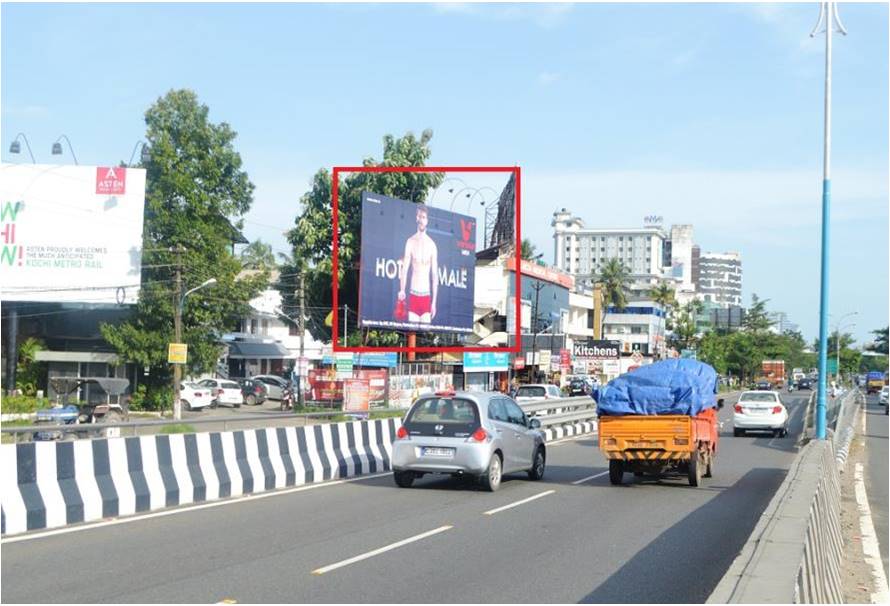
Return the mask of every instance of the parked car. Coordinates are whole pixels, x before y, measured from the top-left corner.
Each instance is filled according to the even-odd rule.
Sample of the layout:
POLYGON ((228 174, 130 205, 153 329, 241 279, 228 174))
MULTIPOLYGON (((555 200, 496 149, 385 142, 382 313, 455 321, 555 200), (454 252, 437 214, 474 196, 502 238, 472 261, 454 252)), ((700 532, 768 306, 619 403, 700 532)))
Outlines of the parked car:
POLYGON ((193 382, 182 382, 180 385, 180 401, 184 410, 190 411, 203 409, 212 405, 214 398, 211 392, 211 389, 193 382))
POLYGON ((544 474, 546 455, 544 437, 537 419, 529 419, 512 398, 496 392, 481 392, 451 391, 422 396, 413 404, 397 434, 393 445, 392 462, 395 483, 401 487, 410 487, 415 479, 429 473, 475 477, 488 491, 496 491, 500 485, 503 473, 526 472, 531 480, 540 480, 544 474))
POLYGON ((558 387, 554 385, 540 384, 528 384, 524 385, 520 385, 515 395, 516 402, 524 402, 542 400, 554 398, 559 398, 563 397, 558 387))
POLYGON ((252 379, 263 383, 267 389, 267 398, 273 400, 281 400, 284 390, 288 387, 289 383, 288 381, 280 377, 273 375, 255 375, 252 379))
POLYGON ((796 386, 798 390, 812 390, 813 386, 813 382, 807 378, 803 378, 798 381, 796 386))
POLYGON ((888 391, 890 391, 890 387, 885 385, 880 392, 879 399, 879 403, 885 405, 885 415, 890 406, 890 402, 888 402, 888 391))
POLYGON ((570 381, 568 387, 568 391, 570 396, 577 396, 586 395, 590 393, 590 386, 584 379, 580 378, 575 378, 570 381))
POLYGON ((243 403, 251 406, 261 404, 268 398, 268 389, 265 383, 255 379, 242 379, 240 382, 243 398, 243 403))
POLYGON ((235 408, 239 408, 243 400, 243 396, 240 385, 234 381, 218 379, 204 379, 198 383, 198 385, 209 388, 213 399, 211 407, 216 407, 223 404, 231 406, 235 408))
POLYGON ((741 394, 738 401, 734 406, 733 425, 734 436, 738 437, 745 435, 746 431, 771 431, 777 437, 785 437, 788 432, 789 415, 777 392, 747 391, 741 394))

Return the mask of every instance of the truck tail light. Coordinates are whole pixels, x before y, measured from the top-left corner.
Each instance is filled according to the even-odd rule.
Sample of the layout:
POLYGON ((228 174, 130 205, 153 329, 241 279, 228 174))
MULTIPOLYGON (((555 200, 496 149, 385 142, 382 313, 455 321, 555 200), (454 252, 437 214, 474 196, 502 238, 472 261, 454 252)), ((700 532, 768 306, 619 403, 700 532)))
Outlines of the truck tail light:
POLYGON ((689 443, 687 438, 679 438, 675 437, 674 440, 674 444, 677 445, 688 445, 688 442, 689 443))
POLYGON ((617 442, 615 438, 604 438, 603 441, 603 445, 609 446, 613 446, 617 444, 617 442))

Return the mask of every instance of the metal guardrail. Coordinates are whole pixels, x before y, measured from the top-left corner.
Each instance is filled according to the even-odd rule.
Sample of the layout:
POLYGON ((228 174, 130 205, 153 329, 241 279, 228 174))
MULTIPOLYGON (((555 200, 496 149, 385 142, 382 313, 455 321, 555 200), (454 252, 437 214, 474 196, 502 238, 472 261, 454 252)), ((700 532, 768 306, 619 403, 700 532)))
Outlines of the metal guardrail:
POLYGON ((520 406, 524 411, 540 421, 542 427, 547 427, 580 421, 596 419, 596 403, 588 396, 573 397, 521 403, 520 406), (540 415, 541 411, 560 410, 561 412, 552 414, 540 415))
POLYGON ((547 410, 574 408, 594 406, 595 402, 588 396, 577 396, 566 398, 551 399, 540 401, 531 401, 518 404, 525 413, 535 413, 547 410))
POLYGON ((596 413, 595 409, 583 410, 553 415, 549 415, 542 417, 537 417, 541 423, 542 427, 547 427, 561 424, 591 420, 596 418, 596 413))

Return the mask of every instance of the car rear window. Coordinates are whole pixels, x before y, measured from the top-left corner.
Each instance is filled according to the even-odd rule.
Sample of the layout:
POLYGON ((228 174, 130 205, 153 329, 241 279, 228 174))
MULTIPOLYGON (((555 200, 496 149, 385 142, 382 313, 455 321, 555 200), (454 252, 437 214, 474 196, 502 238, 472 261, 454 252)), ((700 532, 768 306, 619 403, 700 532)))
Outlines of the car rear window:
POLYGON ((226 389, 239 389, 240 391, 240 386, 236 383, 228 381, 221 381, 220 383, 220 387, 226 389))
POLYGON ((417 402, 408 413, 404 424, 411 435, 437 435, 457 437, 468 436, 479 427, 479 414, 476 404, 470 400, 459 398, 425 398, 417 402), (441 426, 441 431, 436 431, 436 426, 441 426))
POLYGON ((517 397, 546 397, 546 392, 544 387, 536 386, 524 386, 520 387, 517 393, 517 397))
POLYGON ((740 398, 739 402, 764 402, 775 403, 777 400, 775 395, 771 393, 744 393, 740 398))

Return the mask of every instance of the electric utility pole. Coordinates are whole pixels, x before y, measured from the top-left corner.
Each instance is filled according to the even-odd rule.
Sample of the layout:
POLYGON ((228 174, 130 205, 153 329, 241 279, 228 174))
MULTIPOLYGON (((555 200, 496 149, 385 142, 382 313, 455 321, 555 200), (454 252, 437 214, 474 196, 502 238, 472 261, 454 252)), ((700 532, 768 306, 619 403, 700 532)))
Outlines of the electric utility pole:
POLYGON ((297 293, 299 304, 298 328, 300 336, 299 357, 299 366, 297 376, 297 403, 301 409, 304 405, 304 396, 302 388, 302 374, 304 369, 305 359, 304 357, 305 353, 304 345, 305 337, 305 285, 303 268, 301 266, 299 274, 299 283, 297 293))
MULTIPOLYGON (((178 344, 182 342, 182 305, 183 301, 182 292, 182 256, 183 248, 181 244, 175 247, 173 251, 176 257, 174 268, 174 299, 173 303, 174 311, 174 343, 178 344)), ((181 420, 181 395, 180 391, 181 375, 181 365, 177 363, 173 363, 173 411, 175 420, 181 420)))
POLYGON ((826 436, 826 388, 828 347, 829 269, 829 232, 831 181, 830 175, 831 111, 832 43, 832 34, 835 27, 843 36, 847 33, 838 16, 836 4, 832 2, 823 2, 820 6, 819 20, 809 36, 814 37, 824 22, 826 39, 825 56, 824 132, 824 162, 822 208, 821 253, 820 307, 819 338, 820 343, 818 364, 819 374, 816 413, 816 438, 825 440, 826 436))
POLYGON ((533 331, 532 357, 531 364, 534 368, 534 380, 538 381, 538 370, 536 357, 537 351, 537 338, 539 326, 538 317, 539 293, 547 285, 539 281, 532 283, 532 287, 535 291, 535 298, 532 315, 533 331))

